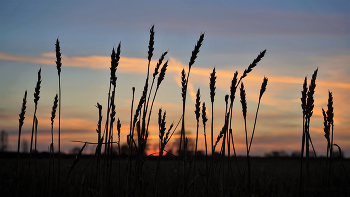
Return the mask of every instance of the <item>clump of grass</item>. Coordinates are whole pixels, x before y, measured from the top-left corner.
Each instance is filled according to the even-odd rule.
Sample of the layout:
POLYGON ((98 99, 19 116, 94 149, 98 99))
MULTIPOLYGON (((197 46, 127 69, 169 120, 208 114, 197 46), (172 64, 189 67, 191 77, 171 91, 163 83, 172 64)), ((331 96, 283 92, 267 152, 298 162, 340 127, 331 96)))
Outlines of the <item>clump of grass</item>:
MULTIPOLYGON (((313 96, 315 91, 316 85, 316 80, 318 69, 316 69, 313 74, 309 88, 307 88, 307 78, 305 77, 302 94, 301 100, 302 104, 301 104, 303 112, 303 133, 302 140, 301 161, 300 177, 299 186, 299 192, 302 196, 302 165, 303 159, 304 147, 305 145, 306 157, 306 190, 310 189, 309 188, 309 148, 310 142, 312 143, 310 135, 309 130, 310 119, 313 113, 314 104, 314 100, 313 96)), ((316 154, 314 150, 315 156, 316 154)))
POLYGON ((159 138, 159 152, 156 170, 155 181, 156 186, 155 187, 155 196, 158 196, 158 187, 159 189, 158 182, 158 175, 160 168, 160 162, 164 152, 165 147, 169 141, 171 137, 176 129, 176 127, 173 131, 172 134, 170 134, 172 129, 174 125, 173 122, 170 126, 167 132, 165 134, 166 128, 166 120, 165 122, 166 116, 166 111, 165 111, 162 116, 162 110, 160 107, 158 114, 158 120, 159 138))
POLYGON ((327 149, 326 168, 328 172, 327 186, 329 190, 331 186, 331 175, 332 169, 333 149, 333 116, 334 118, 333 110, 333 97, 331 92, 329 90, 328 98, 328 102, 327 106, 328 108, 326 113, 322 107, 322 109, 324 120, 324 129, 325 135, 324 135, 327 141, 327 149), (329 168, 328 165, 328 155, 330 155, 329 162, 329 168), (332 132, 331 137, 330 135, 330 131, 332 132))
POLYGON ((105 141, 104 156, 105 154, 104 161, 104 166, 103 175, 106 182, 109 178, 108 172, 109 164, 110 153, 111 143, 111 128, 113 125, 112 121, 109 119, 113 113, 113 112, 110 111, 114 104, 116 84, 116 80, 117 80, 116 74, 117 68, 119 64, 121 49, 121 42, 119 42, 117 49, 117 53, 113 47, 111 57, 110 77, 109 90, 108 94, 107 111, 107 116, 105 125, 105 129, 104 133, 105 137, 104 136, 105 141), (112 95, 111 92, 111 88, 112 90, 112 95), (113 85, 113 90, 112 88, 113 85))

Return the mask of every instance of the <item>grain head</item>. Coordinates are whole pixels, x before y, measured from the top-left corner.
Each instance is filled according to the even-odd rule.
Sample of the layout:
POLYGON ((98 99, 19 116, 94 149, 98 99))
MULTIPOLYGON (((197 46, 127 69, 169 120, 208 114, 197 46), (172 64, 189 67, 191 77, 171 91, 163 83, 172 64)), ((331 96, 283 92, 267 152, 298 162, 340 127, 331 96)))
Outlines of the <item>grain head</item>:
POLYGON ((58 96, 56 93, 56 96, 55 96, 53 105, 51 115, 51 125, 53 125, 55 116, 56 116, 56 111, 58 104, 58 96))
POLYGON ((27 91, 25 91, 25 92, 22 104, 21 113, 19 115, 19 127, 21 128, 24 123, 26 106, 27 91))
POLYGON ((200 89, 197 90, 196 99, 195 108, 196 110, 195 109, 196 118, 197 122, 199 122, 200 114, 200 89))
POLYGON ((199 50, 201 46, 204 39, 204 33, 202 34, 201 35, 195 46, 194 51, 193 49, 192 53, 189 63, 189 70, 190 70, 192 65, 194 64, 195 60, 196 59, 198 54, 200 50, 199 50))
POLYGON ((150 37, 148 49, 148 61, 151 61, 152 55, 153 57, 154 45, 154 25, 153 25, 150 30, 150 37))
POLYGON ((40 95, 40 91, 41 77, 41 67, 38 72, 38 80, 35 88, 34 97, 34 102, 36 106, 37 104, 37 103, 40 98, 39 93, 40 95))
POLYGON ((244 119, 246 119, 247 107, 246 99, 246 95, 243 83, 241 83, 240 94, 241 102, 242 106, 242 110, 244 119))
POLYGON ((61 55, 60 50, 59 41, 57 38, 56 42, 55 47, 56 45, 55 49, 56 47, 56 66, 58 71, 58 75, 60 76, 62 63, 61 62, 61 55))
POLYGON ((210 75, 210 84, 209 82, 210 88, 210 96, 212 104, 214 102, 215 92, 216 87, 215 85, 217 76, 216 78, 215 73, 216 75, 215 66, 213 70, 213 71, 210 75))

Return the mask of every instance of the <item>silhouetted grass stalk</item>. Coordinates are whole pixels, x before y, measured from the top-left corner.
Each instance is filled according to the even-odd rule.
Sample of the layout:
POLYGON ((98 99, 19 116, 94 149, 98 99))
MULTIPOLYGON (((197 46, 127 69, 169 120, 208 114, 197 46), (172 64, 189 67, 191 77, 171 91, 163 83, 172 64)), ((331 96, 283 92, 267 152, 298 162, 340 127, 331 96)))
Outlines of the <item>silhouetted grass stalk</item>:
POLYGON ((130 115, 131 113, 130 122, 130 128, 129 135, 127 137, 127 142, 129 147, 128 162, 128 172, 127 183, 126 188, 127 188, 126 192, 127 196, 131 194, 130 193, 129 189, 131 182, 130 184, 131 178, 131 160, 132 148, 132 144, 133 126, 133 109, 134 101, 135 87, 132 87, 132 95, 131 110, 130 115))
POLYGON ((248 138, 247 129, 246 118, 247 110, 246 95, 243 83, 241 83, 240 94, 241 102, 242 106, 242 110, 244 121, 245 127, 246 145, 247 157, 248 175, 248 195, 251 196, 250 185, 250 160, 249 151, 248 138))
POLYGON ((21 113, 19 115, 19 129, 18 142, 17 155, 17 159, 16 176, 16 196, 18 196, 18 183, 19 179, 18 175, 19 171, 19 156, 20 146, 20 142, 22 127, 24 123, 26 108, 27 91, 26 90, 23 99, 21 110, 21 113))
POLYGON ((214 133, 213 129, 214 123, 214 109, 215 93, 216 85, 215 87, 216 79, 217 77, 215 76, 216 72, 215 71, 215 67, 210 75, 210 81, 209 85, 210 89, 211 109, 211 156, 210 173, 211 177, 213 174, 213 170, 214 158, 213 160, 214 152, 214 144, 213 139, 214 133))
POLYGON ((115 91, 117 78, 116 75, 116 71, 119 64, 121 48, 121 42, 119 42, 117 49, 117 53, 113 47, 111 57, 110 77, 109 90, 108 94, 107 111, 107 115, 105 126, 105 148, 104 153, 105 157, 104 158, 104 162, 103 179, 107 181, 107 177, 108 167, 108 160, 109 156, 108 156, 110 144, 109 146, 110 137, 109 128, 110 121, 109 123, 110 111, 112 105, 111 102, 112 98, 111 91, 112 85, 113 87, 113 91, 115 91))
MULTIPOLYGON (((313 74, 309 88, 307 88, 307 78, 305 77, 302 94, 301 100, 301 104, 303 112, 303 132, 302 141, 301 158, 301 162, 299 186, 299 195, 304 195, 302 188, 303 184, 301 183, 303 182, 302 177, 302 167, 303 167, 302 163, 303 157, 304 147, 305 145, 306 157, 306 191, 308 192, 310 185, 309 180, 310 182, 309 163, 309 147, 310 141, 312 143, 309 131, 310 119, 313 113, 314 104, 314 100, 313 96, 315 91, 316 84, 316 80, 318 69, 316 69, 313 74)), ((308 193, 305 194, 308 195, 308 193)))
POLYGON ((260 91, 259 99, 256 113, 254 123, 252 134, 250 141, 249 147, 248 150, 250 153, 250 150, 253 139, 256 126, 256 123, 259 109, 262 96, 266 90, 267 82, 268 82, 268 78, 264 77, 262 85, 260 91))
MULTIPOLYGON (((195 61, 199 52, 199 50, 201 46, 204 39, 204 33, 202 33, 199 39, 196 44, 191 56, 189 63, 189 68, 188 70, 187 77, 185 77, 185 72, 183 68, 182 73, 182 99, 183 103, 182 114, 182 122, 180 139, 179 154, 180 155, 182 142, 183 141, 185 142, 186 138, 185 133, 185 115, 186 103, 187 87, 191 68, 195 61)), ((182 193, 184 194, 186 186, 186 177, 185 173, 186 165, 185 161, 186 157, 186 147, 184 142, 183 150, 182 148, 183 156, 182 154, 183 162, 183 188, 182 193)), ((178 174, 179 172, 179 166, 178 164, 178 174)), ((180 157, 179 158, 178 162, 180 162, 180 157)), ((179 174, 178 175, 178 181, 179 179, 179 174)))
POLYGON ((328 188, 331 189, 332 185, 331 186, 332 174, 332 169, 333 151, 333 130, 334 126, 333 121, 334 117, 333 108, 333 97, 331 92, 329 92, 328 104, 327 107, 328 107, 327 112, 328 131, 331 132, 330 145, 330 158, 329 169, 328 184, 328 188))
MULTIPOLYGON (((33 138, 35 133, 35 139, 34 139, 36 142, 36 135, 35 131, 36 125, 36 114, 38 101, 40 97, 40 93, 41 75, 41 69, 39 69, 38 74, 38 80, 35 88, 34 97, 34 101, 35 105, 33 118, 32 131, 31 136, 30 153, 29 164, 29 168, 28 172, 30 173, 31 166, 31 162, 33 146, 33 138)), ((36 143, 35 141, 35 145, 36 147, 36 143)), ((35 146, 35 150, 36 152, 36 148, 35 146)), ((36 165, 36 162, 35 163, 36 165)))
POLYGON ((58 77, 59 81, 58 80, 59 90, 59 115, 58 132, 58 152, 59 156, 58 161, 58 196, 60 196, 60 178, 61 174, 60 170, 61 166, 61 159, 60 142, 60 129, 61 105, 61 78, 60 78, 62 62, 61 64, 61 55, 60 50, 59 41, 57 38, 55 46, 56 52, 56 65, 58 73, 58 77))
POLYGON ((202 116, 203 128, 205 144, 205 153, 206 169, 206 178, 207 176, 206 183, 206 196, 208 196, 209 179, 208 176, 209 176, 208 159, 207 141, 206 136, 206 123, 208 119, 207 118, 206 113, 206 109, 205 102, 203 102, 202 107, 202 116))
POLYGON ((194 167, 193 179, 194 185, 194 190, 196 194, 196 168, 197 154, 198 138, 199 123, 200 113, 200 89, 198 89, 196 96, 195 110, 196 120, 196 135, 195 150, 194 167))
POLYGON ((101 168, 100 165, 101 151, 103 139, 103 136, 101 136, 101 132, 102 114, 102 104, 101 106, 98 102, 96 106, 97 107, 99 112, 98 119, 97 127, 96 131, 98 135, 97 143, 98 142, 96 149, 95 156, 96 157, 97 155, 96 174, 96 179, 97 187, 100 188, 100 172, 101 168))
POLYGON ((228 149, 228 169, 227 171, 229 174, 229 170, 231 169, 230 156, 231 156, 230 149, 231 151, 230 144, 231 144, 230 142, 232 141, 232 147, 234 152, 234 156, 238 171, 241 178, 243 178, 242 177, 238 164, 238 162, 235 147, 233 139, 232 126, 232 125, 233 105, 235 97, 236 89, 237 91, 236 86, 238 73, 237 70, 234 74, 234 76, 231 82, 230 91, 230 106, 229 111, 230 115, 229 120, 229 131, 228 129, 229 134, 227 139, 228 149), (231 141, 230 140, 231 138, 231 141))
POLYGON ((162 112, 161 108, 159 109, 158 118, 159 137, 160 142, 159 145, 159 153, 157 163, 155 179, 155 185, 156 183, 155 190, 155 196, 158 196, 158 187, 159 189, 158 182, 158 175, 160 168, 160 162, 164 152, 165 147, 169 141, 177 127, 176 125, 176 127, 170 135, 170 133, 173 127, 173 122, 170 126, 167 132, 165 134, 166 129, 165 124, 166 124, 165 120, 166 116, 166 110, 163 115, 162 117, 162 112))

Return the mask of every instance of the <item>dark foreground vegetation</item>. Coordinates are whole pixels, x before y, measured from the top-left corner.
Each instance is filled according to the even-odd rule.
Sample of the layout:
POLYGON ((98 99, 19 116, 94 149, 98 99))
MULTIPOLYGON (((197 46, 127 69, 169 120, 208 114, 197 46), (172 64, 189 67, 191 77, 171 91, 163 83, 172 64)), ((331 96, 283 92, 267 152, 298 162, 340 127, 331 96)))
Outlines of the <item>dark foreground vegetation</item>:
POLYGON ((215 67, 209 75, 210 104, 201 103, 200 89, 197 90, 195 106, 196 120, 186 119, 186 122, 196 122, 196 135, 193 149, 189 148, 189 141, 186 131, 185 117, 186 109, 187 86, 190 79, 190 73, 204 40, 204 34, 200 35, 189 59, 188 68, 181 71, 181 93, 182 101, 181 118, 166 126, 166 109, 158 108, 159 147, 155 157, 144 155, 148 144, 149 127, 154 101, 167 71, 168 63, 165 59, 168 51, 163 52, 154 68, 153 74, 150 66, 154 48, 154 26, 151 27, 149 40, 147 73, 141 99, 135 98, 135 87, 130 90, 131 99, 130 120, 130 125, 122 125, 116 116, 115 95, 117 84, 117 73, 121 51, 121 42, 116 49, 112 48, 108 97, 104 106, 97 102, 96 142, 73 141, 83 144, 75 157, 62 154, 60 150, 61 72, 62 68, 60 42, 56 39, 56 65, 58 73, 58 94, 54 95, 51 117, 51 140, 45 142, 50 148, 46 155, 36 154, 38 120, 36 116, 37 109, 41 110, 39 104, 41 80, 41 68, 38 73, 38 79, 34 92, 34 109, 29 155, 20 154, 21 132, 26 115, 27 101, 27 91, 25 91, 19 119, 18 147, 16 156, 1 157, 1 194, 7 196, 250 196, 349 196, 349 188, 350 182, 348 174, 350 164, 348 160, 336 159, 334 147, 341 154, 341 145, 333 141, 333 97, 330 91, 328 97, 328 104, 326 110, 322 109, 324 120, 325 149, 327 153, 326 158, 312 157, 310 153, 316 155, 309 130, 310 123, 314 108, 314 96, 318 68, 314 71, 309 86, 306 76, 302 87, 300 115, 303 119, 300 129, 301 142, 300 156, 296 158, 252 158, 250 152, 254 136, 260 103, 267 88, 268 78, 264 77, 257 98, 258 102, 252 131, 247 131, 247 115, 248 111, 245 88, 243 83, 244 79, 253 70, 266 54, 266 50, 261 51, 257 56, 241 74, 233 73, 232 81, 228 82, 230 93, 224 97, 226 110, 222 117, 224 123, 219 131, 214 131, 214 108, 216 84, 216 74, 215 67), (244 157, 238 157, 236 153, 233 132, 233 106, 238 93, 243 114, 246 153, 244 157), (167 154, 166 146, 178 127, 180 131, 177 156, 167 154), (124 157, 114 156, 113 149, 121 154, 121 144, 120 133, 122 126, 128 130, 126 151, 128 155, 124 157), (95 155, 87 156, 82 154, 87 144, 95 146, 95 155), (203 135, 205 150, 201 155, 197 149, 199 135, 203 135), (53 132, 58 132, 58 139, 54 139, 53 132), (58 119, 58 128, 54 128, 54 122, 58 119), (216 153, 213 157, 208 152, 216 153), (219 134, 214 139, 214 133, 219 134))
MULTIPOLYGON (((287 157, 281 158, 251 157, 251 175, 252 181, 251 186, 252 196, 298 196, 299 178, 299 170, 300 158, 293 158, 287 157)), ((75 156, 73 155, 63 155, 61 163, 61 196, 101 196, 100 187, 105 188, 107 186, 97 184, 98 176, 94 171, 92 155, 82 155, 79 162, 69 176, 68 175, 75 156)), ((28 172, 28 161, 29 155, 21 155, 24 159, 20 161, 21 165, 18 196, 57 196, 58 192, 52 189, 50 185, 49 174, 49 161, 48 154, 38 154, 37 167, 28 172)), ((196 179, 196 185, 192 185, 187 192, 188 196, 205 196, 208 191, 208 196, 218 196, 222 191, 222 183, 219 179, 220 166, 215 161, 214 181, 208 186, 206 185, 205 162, 205 158, 199 158, 197 162, 198 171, 196 179)), ((164 157, 161 166, 158 179, 161 184, 158 190, 158 196, 180 196, 176 191, 177 167, 177 157, 164 157)), ((3 154, 0 160, 0 191, 3 196, 14 196, 16 186, 15 173, 16 159, 15 155, 3 154)), ((327 196, 328 190, 325 186, 327 180, 326 167, 326 159, 314 158, 310 160, 310 175, 313 179, 310 183, 309 196, 327 196)), ((107 196, 126 196, 127 162, 127 157, 121 158, 120 166, 121 170, 121 175, 119 175, 119 163, 118 156, 115 156, 112 162, 113 166, 111 176, 109 189, 102 192, 107 196)), ((246 182, 242 180, 236 165, 232 160, 230 170, 225 175, 225 192, 231 196, 247 196, 246 182)), ((333 184, 331 188, 333 196, 343 196, 345 197, 350 195, 350 187, 340 160, 334 160, 333 180, 333 184)), ((143 191, 135 196, 154 196, 155 189, 154 185, 157 161, 158 157, 149 157, 145 163, 143 173, 143 191)), ((244 169, 246 157, 237 157, 240 169, 244 169)), ((348 172, 350 172, 350 160, 346 158, 343 162, 348 172)), ((133 190, 138 190, 139 186, 133 184, 133 190)), ((189 180, 192 180, 193 173, 189 173, 189 180)))

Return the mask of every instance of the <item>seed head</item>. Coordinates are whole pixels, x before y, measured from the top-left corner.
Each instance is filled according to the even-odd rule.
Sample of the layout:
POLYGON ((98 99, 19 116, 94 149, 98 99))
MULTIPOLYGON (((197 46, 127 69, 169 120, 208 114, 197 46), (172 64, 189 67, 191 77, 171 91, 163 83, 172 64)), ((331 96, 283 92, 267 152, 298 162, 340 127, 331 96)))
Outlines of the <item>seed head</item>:
POLYGON ((260 53, 257 57, 257 58, 253 60, 253 61, 244 72, 242 76, 241 75, 241 79, 242 79, 247 76, 247 74, 251 72, 252 70, 257 64, 264 56, 266 52, 266 50, 265 50, 261 52, 260 53))
POLYGON ((204 39, 204 33, 202 34, 201 35, 195 46, 194 50, 192 51, 192 55, 189 62, 189 70, 190 70, 192 65, 194 64, 195 60, 196 59, 198 54, 200 50, 199 50, 201 46, 204 39))
POLYGON ((203 102, 202 107, 202 118, 204 128, 206 125, 207 119, 208 121, 206 114, 206 109, 205 102, 203 102))
POLYGON ((230 91, 230 98, 232 104, 235 98, 236 87, 237 81, 238 72, 236 71, 234 74, 234 76, 231 82, 230 91))
POLYGON ((196 110, 195 111, 197 123, 199 122, 200 114, 200 89, 198 89, 196 96, 196 102, 195 106, 196 110))
POLYGON ((115 53, 115 49, 114 48, 112 49, 111 60, 111 65, 110 70, 111 72, 110 81, 115 87, 117 78, 116 75, 116 71, 119 64, 120 56, 120 52, 121 44, 120 42, 117 49, 117 53, 115 53))
POLYGON ((149 49, 148 52, 148 61, 151 61, 152 55, 153 57, 154 45, 154 25, 153 25, 150 30, 150 37, 148 49, 149 49))
POLYGON ((307 95, 308 90, 307 85, 307 78, 306 76, 304 82, 303 87, 303 91, 301 92, 302 94, 301 100, 302 104, 301 105, 303 110, 303 114, 306 115, 306 111, 307 95))
POLYGON ((55 116, 56 116, 56 111, 58 104, 58 96, 56 93, 56 96, 55 96, 53 105, 51 115, 52 115, 51 118, 51 125, 53 125, 55 116))
POLYGON ((266 90, 267 82, 268 82, 268 78, 264 77, 262 85, 260 90, 259 101, 266 90))
POLYGON ((163 66, 159 75, 157 83, 157 87, 158 89, 161 83, 164 79, 168 64, 168 61, 166 61, 163 66))
POLYGON ((34 97, 34 102, 36 106, 37 104, 37 103, 40 98, 39 93, 40 95, 40 91, 41 77, 41 67, 38 72, 38 80, 35 88, 34 97))
POLYGON ((182 91, 182 98, 184 102, 186 95, 186 90, 187 86, 186 77, 184 69, 183 69, 181 73, 181 77, 182 91))
POLYGON ((322 111, 324 120, 324 129, 325 135, 324 135, 327 140, 328 143, 330 139, 330 131, 328 122, 327 115, 322 107, 322 111))
POLYGON ((21 113, 19 115, 19 127, 21 128, 23 125, 24 124, 26 105, 27 91, 25 91, 25 92, 22 104, 21 113))
POLYGON ((210 95, 212 104, 214 102, 215 92, 216 86, 215 88, 216 79, 217 77, 215 76, 216 72, 215 73, 215 68, 214 68, 212 73, 210 75, 210 85, 209 83, 210 87, 210 95))
POLYGON ((318 68, 314 71, 311 81, 307 95, 307 101, 306 110, 307 108, 306 112, 307 114, 306 113, 307 118, 310 118, 312 116, 313 112, 314 104, 314 100, 313 96, 315 91, 316 84, 316 80, 318 68))
POLYGON ((331 126, 332 124, 333 126, 333 119, 334 115, 333 110, 333 99, 332 92, 329 91, 328 105, 326 106, 328 106, 327 113, 327 120, 331 126))
POLYGON ((242 106, 242 110, 244 119, 246 119, 247 107, 246 99, 246 95, 243 83, 241 83, 240 94, 241 102, 242 106))
POLYGON ((58 75, 60 76, 62 63, 61 62, 61 55, 60 50, 59 41, 57 38, 56 42, 55 47, 56 45, 56 66, 58 71, 58 75))
POLYGON ((158 73, 159 68, 162 63, 162 61, 163 61, 165 57, 168 52, 169 51, 165 51, 161 56, 159 59, 159 60, 155 68, 155 70, 153 74, 153 78, 155 78, 155 77, 159 72, 158 73))

